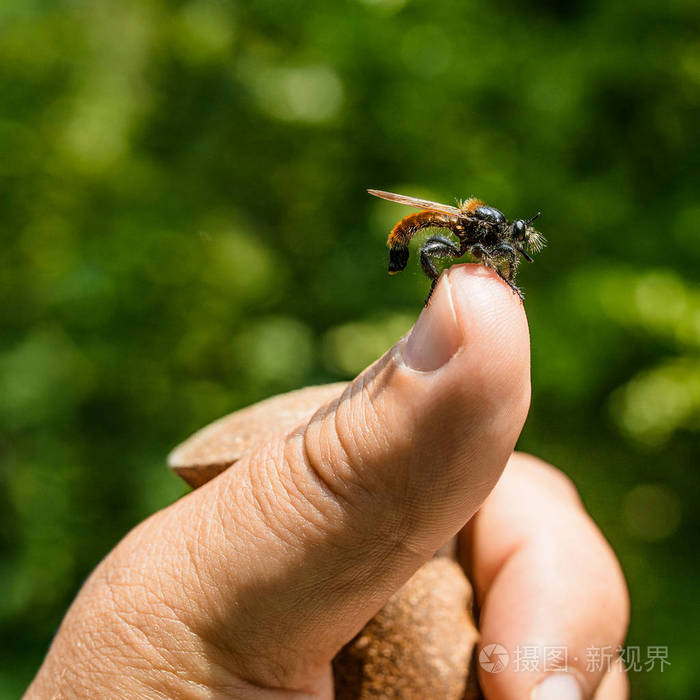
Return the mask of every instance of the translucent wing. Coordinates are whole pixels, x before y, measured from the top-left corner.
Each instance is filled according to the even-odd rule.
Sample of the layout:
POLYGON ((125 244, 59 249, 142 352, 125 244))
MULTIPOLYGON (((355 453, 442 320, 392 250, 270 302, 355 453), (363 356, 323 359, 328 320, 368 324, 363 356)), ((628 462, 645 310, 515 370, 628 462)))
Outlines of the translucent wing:
POLYGON ((424 210, 428 210, 443 213, 450 215, 460 215, 461 211, 459 208, 430 201, 407 196, 378 190, 368 189, 367 191, 372 195, 386 200, 402 204, 424 210))

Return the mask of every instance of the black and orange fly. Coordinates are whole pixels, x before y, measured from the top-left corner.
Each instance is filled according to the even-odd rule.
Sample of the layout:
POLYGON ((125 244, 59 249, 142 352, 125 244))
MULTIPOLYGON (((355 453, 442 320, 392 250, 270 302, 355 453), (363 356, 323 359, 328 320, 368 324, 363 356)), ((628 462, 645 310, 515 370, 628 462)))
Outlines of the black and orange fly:
POLYGON ((389 235, 387 243, 390 250, 389 273, 394 274, 405 268, 409 257, 408 243, 417 232, 426 228, 446 228, 458 239, 458 243, 439 235, 433 236, 424 241, 420 249, 420 261, 422 269, 431 280, 430 291, 426 300, 427 305, 440 273, 434 262, 442 258, 458 258, 468 254, 497 273, 522 300, 524 294, 514 282, 520 257, 533 262, 528 252, 535 253, 542 249, 546 242, 544 236, 529 225, 542 214, 538 212, 528 220, 518 219, 508 222, 502 212, 478 199, 472 198, 459 202, 457 207, 383 191, 368 189, 369 193, 380 198, 417 208, 422 210, 405 217, 395 225, 389 235))

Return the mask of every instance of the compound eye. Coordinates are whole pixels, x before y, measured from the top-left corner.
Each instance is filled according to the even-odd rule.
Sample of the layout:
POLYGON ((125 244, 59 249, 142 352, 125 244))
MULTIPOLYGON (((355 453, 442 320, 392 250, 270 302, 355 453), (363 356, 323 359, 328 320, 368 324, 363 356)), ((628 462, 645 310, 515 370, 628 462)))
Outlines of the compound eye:
POLYGON ((525 240, 526 226, 524 220, 516 220, 513 224, 513 230, 514 238, 521 240, 525 240))

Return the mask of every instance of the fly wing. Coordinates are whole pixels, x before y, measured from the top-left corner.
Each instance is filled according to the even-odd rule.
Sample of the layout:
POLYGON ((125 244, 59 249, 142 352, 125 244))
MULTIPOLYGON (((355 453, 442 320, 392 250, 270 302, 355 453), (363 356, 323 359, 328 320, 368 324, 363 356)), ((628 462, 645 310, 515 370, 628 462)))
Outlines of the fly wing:
POLYGON ((368 189, 367 191, 372 195, 386 200, 402 204, 420 209, 443 213, 450 215, 460 215, 461 212, 459 208, 430 201, 407 196, 378 190, 368 189))

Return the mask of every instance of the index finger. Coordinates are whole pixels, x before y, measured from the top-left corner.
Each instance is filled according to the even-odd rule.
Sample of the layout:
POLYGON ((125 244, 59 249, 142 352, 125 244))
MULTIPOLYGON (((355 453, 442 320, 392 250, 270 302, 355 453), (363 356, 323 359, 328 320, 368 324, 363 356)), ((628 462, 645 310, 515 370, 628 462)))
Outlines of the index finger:
POLYGON ((585 510, 571 482, 561 472, 531 456, 517 454, 512 457, 503 476, 461 537, 468 552, 470 574, 481 608, 480 629, 482 634, 479 678, 488 700, 518 698, 574 700, 591 697, 614 660, 628 626, 629 604, 623 573, 610 546, 585 510), (500 651, 501 668, 489 663, 491 656, 500 651))

